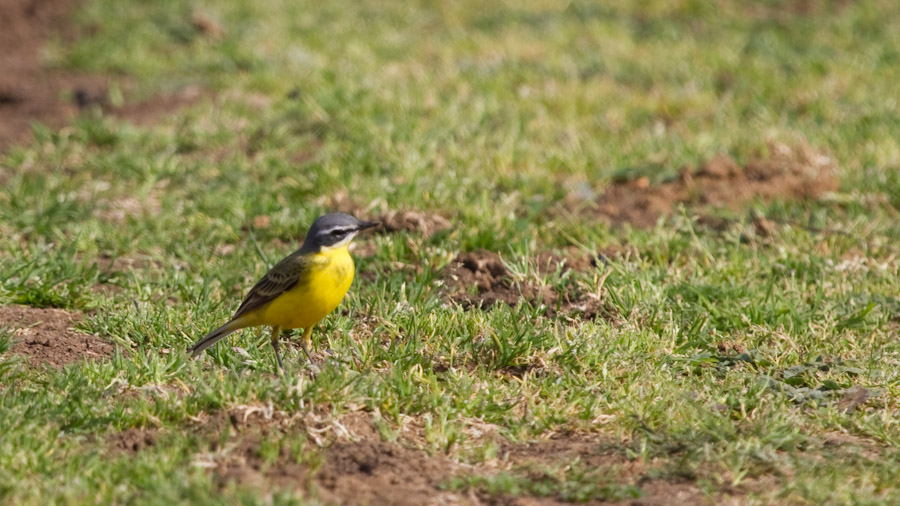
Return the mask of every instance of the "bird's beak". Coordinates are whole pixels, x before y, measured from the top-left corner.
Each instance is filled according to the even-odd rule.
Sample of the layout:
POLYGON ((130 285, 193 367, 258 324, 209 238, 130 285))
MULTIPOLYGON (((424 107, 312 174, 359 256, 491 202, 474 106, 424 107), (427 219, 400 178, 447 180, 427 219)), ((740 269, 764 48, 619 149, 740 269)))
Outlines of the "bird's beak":
POLYGON ((381 224, 379 222, 375 222, 361 221, 358 225, 358 226, 357 230, 360 231, 374 227, 378 226, 381 224))

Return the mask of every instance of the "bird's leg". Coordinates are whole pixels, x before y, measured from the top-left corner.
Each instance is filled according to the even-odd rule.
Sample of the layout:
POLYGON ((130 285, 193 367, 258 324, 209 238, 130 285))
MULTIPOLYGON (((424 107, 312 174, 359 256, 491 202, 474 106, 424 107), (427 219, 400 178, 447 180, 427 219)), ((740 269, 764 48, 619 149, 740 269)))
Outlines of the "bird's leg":
POLYGON ((303 334, 301 346, 310 364, 312 364, 313 360, 309 352, 309 348, 311 344, 311 337, 313 326, 311 325, 305 329, 303 334))
POLYGON ((276 326, 272 327, 271 341, 275 354, 279 371, 282 376, 284 375, 284 369, 279 349, 279 342, 278 342, 280 331, 280 327, 276 326))

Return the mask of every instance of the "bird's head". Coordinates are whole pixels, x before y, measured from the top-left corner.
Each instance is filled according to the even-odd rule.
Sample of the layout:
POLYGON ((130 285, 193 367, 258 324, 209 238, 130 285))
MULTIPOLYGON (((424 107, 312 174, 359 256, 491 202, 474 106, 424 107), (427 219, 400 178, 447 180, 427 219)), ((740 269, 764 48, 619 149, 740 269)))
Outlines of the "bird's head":
POLYGON ((301 249, 309 251, 319 251, 333 249, 347 245, 360 231, 379 225, 379 223, 363 221, 344 213, 332 213, 317 218, 311 226, 301 249))

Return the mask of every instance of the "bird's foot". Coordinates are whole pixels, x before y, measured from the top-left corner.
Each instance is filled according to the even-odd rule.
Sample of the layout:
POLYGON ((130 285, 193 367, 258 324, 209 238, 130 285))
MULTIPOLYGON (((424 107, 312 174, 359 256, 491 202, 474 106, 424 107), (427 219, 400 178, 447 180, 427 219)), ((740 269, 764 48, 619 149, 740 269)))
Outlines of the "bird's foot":
POLYGON ((325 359, 328 358, 323 356, 316 351, 310 352, 309 347, 301 345, 301 347, 307 359, 308 367, 312 374, 313 378, 321 371, 321 366, 324 366, 325 359))

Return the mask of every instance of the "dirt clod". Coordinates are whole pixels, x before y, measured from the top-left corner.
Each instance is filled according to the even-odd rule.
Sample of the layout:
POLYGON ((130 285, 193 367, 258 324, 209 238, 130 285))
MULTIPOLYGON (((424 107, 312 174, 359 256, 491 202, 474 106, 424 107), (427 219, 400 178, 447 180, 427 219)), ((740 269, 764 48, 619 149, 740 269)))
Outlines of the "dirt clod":
POLYGON ((113 434, 111 440, 113 446, 119 450, 132 454, 136 454, 141 451, 154 446, 156 443, 156 431, 153 429, 137 428, 130 428, 113 434))
POLYGON ((721 341, 716 344, 716 348, 718 352, 724 355, 738 355, 746 352, 746 348, 742 345, 738 343, 726 341, 721 341))
MULTIPOLYGON (((681 205, 700 211, 703 207, 736 209, 755 199, 764 201, 813 199, 838 188, 833 159, 814 150, 805 144, 790 147, 782 144, 771 144, 767 155, 754 157, 741 168, 730 156, 718 155, 708 160, 697 169, 685 167, 677 180, 649 186, 644 178, 627 181, 618 181, 608 186, 595 203, 593 214, 613 225, 629 224, 643 228, 653 227, 660 217, 670 215, 681 205)), ((764 226, 763 230, 770 231, 771 227, 764 226)))
POLYGON ((490 307, 497 303, 501 303, 511 306, 517 305, 522 298, 534 304, 541 302, 552 305, 559 295, 549 286, 538 287, 533 285, 514 282, 502 260, 496 253, 484 250, 460 254, 447 271, 445 278, 452 287, 453 292, 451 298, 466 307, 490 307), (470 287, 475 287, 475 293, 471 293, 470 287))
POLYGON ((55 366, 60 366, 84 359, 99 359, 111 355, 114 349, 113 345, 97 337, 75 331, 74 326, 81 317, 80 313, 51 308, 43 309, 20 306, 0 306, 0 326, 14 328, 12 353, 26 355, 32 364, 46 363, 55 366))
POLYGON ((220 39, 225 35, 226 31, 222 25, 208 14, 200 11, 195 11, 191 17, 191 24, 199 32, 214 39, 220 39))
POLYGON ((838 409, 845 413, 850 413, 866 403, 871 396, 871 392, 865 388, 856 386, 847 390, 841 399, 838 403, 838 409))
MULTIPOLYGON (((515 280, 498 254, 484 249, 461 254, 444 272, 444 279, 449 289, 448 297, 466 308, 479 308, 487 309, 497 304, 503 304, 514 307, 524 300, 533 306, 543 306, 545 315, 549 317, 576 314, 583 320, 599 318, 613 319, 617 311, 595 293, 567 291, 560 293, 549 285, 515 280)), ((586 272, 608 263, 606 256, 585 254, 576 248, 571 248, 563 253, 549 252, 540 253, 535 258, 537 272, 544 275, 563 274, 569 271, 586 272)), ((610 252, 615 256, 619 254, 610 252)))

